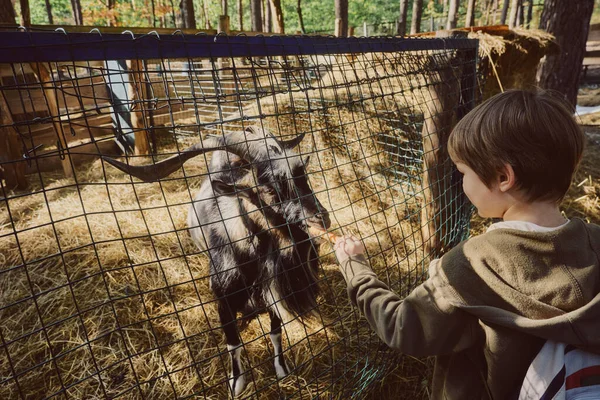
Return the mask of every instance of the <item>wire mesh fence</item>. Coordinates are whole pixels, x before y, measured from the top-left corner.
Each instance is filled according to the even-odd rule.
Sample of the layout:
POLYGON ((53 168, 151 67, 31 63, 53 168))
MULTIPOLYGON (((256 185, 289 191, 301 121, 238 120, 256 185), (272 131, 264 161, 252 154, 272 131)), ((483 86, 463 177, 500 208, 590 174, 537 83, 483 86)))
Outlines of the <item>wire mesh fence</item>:
POLYGON ((75 34, 39 32, 1 32, 0 39, 2 134, 0 220, 0 398, 225 398, 232 395, 250 398, 361 398, 393 366, 398 356, 381 344, 348 300, 327 233, 353 233, 364 241, 371 266, 391 288, 405 295, 425 278, 428 261, 466 236, 471 210, 444 147, 452 125, 474 105, 477 85, 477 41, 460 39, 189 36, 75 34))

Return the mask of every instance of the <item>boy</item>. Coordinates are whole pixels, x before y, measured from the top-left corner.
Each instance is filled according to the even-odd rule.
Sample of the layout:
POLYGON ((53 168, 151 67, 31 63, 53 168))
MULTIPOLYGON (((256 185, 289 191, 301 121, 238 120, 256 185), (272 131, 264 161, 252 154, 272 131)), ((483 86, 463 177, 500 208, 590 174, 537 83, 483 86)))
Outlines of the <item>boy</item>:
POLYGON ((502 222, 492 224, 484 234, 465 241, 430 264, 428 279, 403 300, 378 279, 365 260, 362 243, 349 235, 337 239, 335 249, 351 300, 360 310, 376 333, 388 346, 415 356, 436 356, 431 399, 516 399, 528 367, 547 339, 569 344, 600 354, 600 227, 575 219, 568 221, 560 214, 559 205, 569 187, 584 148, 584 137, 571 112, 561 101, 545 93, 513 90, 497 95, 475 108, 457 124, 449 139, 449 154, 463 176, 463 189, 481 217, 502 218, 502 222))

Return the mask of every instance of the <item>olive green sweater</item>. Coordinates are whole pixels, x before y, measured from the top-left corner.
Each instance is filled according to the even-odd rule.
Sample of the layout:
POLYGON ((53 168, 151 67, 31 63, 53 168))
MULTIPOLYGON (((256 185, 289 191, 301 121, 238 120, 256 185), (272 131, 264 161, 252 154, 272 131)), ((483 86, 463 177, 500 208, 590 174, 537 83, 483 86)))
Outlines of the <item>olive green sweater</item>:
POLYGON ((363 257, 339 260, 351 300, 366 318, 371 327, 387 345, 404 353, 416 356, 436 355, 431 399, 509 399, 517 396, 527 368, 547 338, 600 353, 600 227, 575 219, 558 230, 543 233, 506 229, 497 229, 463 242, 431 265, 428 279, 403 300, 379 280, 363 257))

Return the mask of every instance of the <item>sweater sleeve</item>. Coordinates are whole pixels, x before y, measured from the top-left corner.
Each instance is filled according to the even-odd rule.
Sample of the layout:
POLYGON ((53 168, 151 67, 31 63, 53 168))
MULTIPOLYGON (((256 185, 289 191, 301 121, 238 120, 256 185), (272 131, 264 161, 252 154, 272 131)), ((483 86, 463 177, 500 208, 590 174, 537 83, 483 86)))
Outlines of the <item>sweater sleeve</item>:
POLYGON ((347 284, 347 289, 351 300, 365 317, 371 327, 387 345, 404 353, 416 356, 441 355, 461 351, 475 344, 480 329, 476 319, 445 300, 431 278, 414 289, 410 295, 403 300, 384 283, 377 278, 376 274, 372 271, 364 257, 352 257, 340 262, 341 269, 347 284))

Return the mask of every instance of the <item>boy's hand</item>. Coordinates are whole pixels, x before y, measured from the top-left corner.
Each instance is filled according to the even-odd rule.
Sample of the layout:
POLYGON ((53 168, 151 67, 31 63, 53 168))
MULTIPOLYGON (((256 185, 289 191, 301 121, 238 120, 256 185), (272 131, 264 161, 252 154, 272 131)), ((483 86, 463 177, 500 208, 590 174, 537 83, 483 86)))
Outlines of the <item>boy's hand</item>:
POLYGON ((353 256, 363 255, 365 251, 364 245, 360 240, 353 236, 347 235, 338 237, 335 243, 334 248, 336 254, 337 260, 343 260, 353 256))

